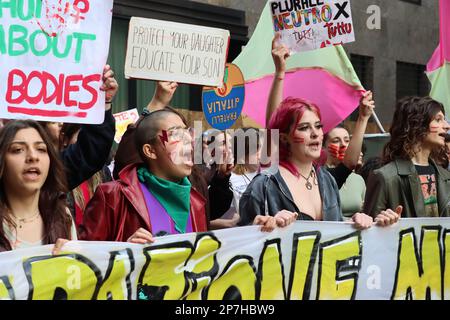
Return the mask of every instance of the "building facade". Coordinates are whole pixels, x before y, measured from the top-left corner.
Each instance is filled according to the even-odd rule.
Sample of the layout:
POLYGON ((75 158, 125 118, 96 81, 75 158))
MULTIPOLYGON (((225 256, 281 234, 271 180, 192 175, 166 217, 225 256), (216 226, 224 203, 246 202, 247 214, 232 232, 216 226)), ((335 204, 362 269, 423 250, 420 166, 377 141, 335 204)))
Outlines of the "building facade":
MULTIPOLYGON (((351 4, 354 24, 356 41, 344 46, 364 87, 374 91, 378 116, 385 128, 390 126, 394 106, 398 99, 407 95, 427 95, 429 91, 429 83, 424 72, 427 63, 438 44, 439 28, 438 0, 353 0, 351 4), (378 16, 380 24, 376 25, 378 16)), ((123 77, 123 64, 125 52, 127 27, 130 16, 139 16, 229 29, 231 33, 231 46, 229 56, 230 62, 235 58, 251 36, 267 0, 116 0, 114 6, 113 32, 111 41, 110 60, 119 75, 123 77)), ((122 80, 121 94, 117 108, 122 109, 145 106, 153 93, 153 85, 152 81, 122 80)), ((193 86, 181 86, 174 101, 174 105, 196 111, 201 111, 200 88, 193 86)), ((378 132, 373 124, 371 131, 378 132)))

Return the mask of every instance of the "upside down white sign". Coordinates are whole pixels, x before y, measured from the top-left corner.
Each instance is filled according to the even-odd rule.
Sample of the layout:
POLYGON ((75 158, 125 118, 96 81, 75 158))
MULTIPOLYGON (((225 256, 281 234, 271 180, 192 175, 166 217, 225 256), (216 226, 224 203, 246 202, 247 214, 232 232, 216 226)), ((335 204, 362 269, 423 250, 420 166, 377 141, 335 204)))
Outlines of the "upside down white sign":
POLYGON ((404 219, 397 225, 387 228, 374 227, 369 230, 361 232, 344 223, 299 222, 285 229, 279 229, 271 233, 261 233, 258 227, 247 227, 200 234, 189 234, 159 238, 153 245, 144 246, 125 243, 73 242, 67 244, 63 253, 58 256, 51 256, 51 246, 20 250, 0 254, 0 298, 7 299, 210 299, 216 300, 241 298, 250 300, 269 299, 450 299, 450 219, 404 219))

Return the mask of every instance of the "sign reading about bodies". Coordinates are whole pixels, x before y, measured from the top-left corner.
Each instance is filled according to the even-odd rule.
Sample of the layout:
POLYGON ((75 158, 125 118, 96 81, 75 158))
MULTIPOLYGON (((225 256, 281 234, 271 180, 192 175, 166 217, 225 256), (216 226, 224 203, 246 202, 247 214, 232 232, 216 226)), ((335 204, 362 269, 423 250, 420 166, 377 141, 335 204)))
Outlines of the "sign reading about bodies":
POLYGON ((103 123, 105 94, 101 90, 103 69, 107 61, 112 15, 113 0, 94 1, 88 0, 24 0, 0 1, 0 54, 1 58, 0 87, 0 118, 12 119, 25 118, 47 121, 86 123, 103 123))
POLYGON ((351 5, 349 0, 285 0, 281 1, 271 1, 270 6, 271 8, 272 20, 275 32, 281 34, 281 42, 286 45, 293 52, 303 52, 331 46, 355 41, 351 10, 351 5))
POLYGON ((175 81, 181 83, 204 85, 217 87, 222 85, 228 49, 230 34, 228 30, 217 29, 157 20, 132 17, 130 21, 125 69, 125 77, 132 78, 167 81, 175 81))

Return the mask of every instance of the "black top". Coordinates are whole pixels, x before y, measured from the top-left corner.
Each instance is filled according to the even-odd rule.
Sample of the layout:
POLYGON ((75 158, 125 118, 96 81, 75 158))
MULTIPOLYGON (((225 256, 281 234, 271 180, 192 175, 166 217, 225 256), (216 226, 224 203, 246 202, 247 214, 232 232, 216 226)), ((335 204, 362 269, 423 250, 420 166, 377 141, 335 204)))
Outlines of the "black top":
POLYGON ((353 171, 348 168, 342 163, 340 163, 337 167, 331 168, 327 167, 327 169, 331 174, 334 178, 339 190, 343 186, 349 176, 353 171))
POLYGON ((111 110, 105 112, 105 119, 103 123, 98 125, 83 125, 79 133, 76 143, 69 146, 61 152, 61 158, 66 169, 67 179, 69 191, 75 188, 95 174, 96 172, 100 171, 107 162, 113 144, 115 132, 115 121, 111 110))
MULTIPOLYGON (((313 220, 311 216, 303 213, 298 208, 286 183, 282 177, 279 171, 275 173, 263 172, 255 177, 247 188, 240 199, 239 206, 240 220, 238 225, 243 226, 252 224, 254 219, 258 215, 267 215, 274 216, 280 211, 285 210, 299 213, 298 220, 313 220)), ((322 168, 316 168, 318 184, 322 199, 322 203, 323 221, 343 221, 338 188, 334 179, 328 171, 322 168)))
POLYGON ((436 174, 436 170, 433 165, 423 166, 415 165, 417 172, 422 191, 425 209, 425 217, 439 217, 438 199, 437 190, 436 174))

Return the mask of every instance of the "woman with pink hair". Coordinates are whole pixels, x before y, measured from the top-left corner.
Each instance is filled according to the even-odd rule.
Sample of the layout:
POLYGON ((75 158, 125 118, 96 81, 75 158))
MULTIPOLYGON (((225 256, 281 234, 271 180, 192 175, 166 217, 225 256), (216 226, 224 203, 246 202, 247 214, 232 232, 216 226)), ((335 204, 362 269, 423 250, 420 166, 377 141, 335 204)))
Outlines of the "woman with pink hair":
MULTIPOLYGON (((286 98, 272 115, 269 124, 269 129, 278 129, 280 138, 279 149, 280 165, 278 170, 274 173, 266 172, 255 177, 243 195, 240 202, 241 225, 257 224, 263 226, 263 231, 271 231, 275 226, 284 227, 297 220, 328 221, 343 221, 338 188, 335 179, 327 170, 316 164, 321 155, 324 134, 320 111, 313 103, 300 99, 286 98)), ((356 228, 363 229, 371 227, 374 219, 363 213, 355 213, 351 218, 356 228)))

